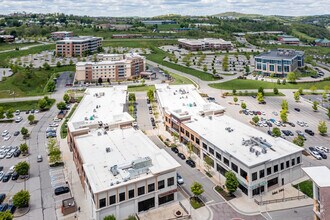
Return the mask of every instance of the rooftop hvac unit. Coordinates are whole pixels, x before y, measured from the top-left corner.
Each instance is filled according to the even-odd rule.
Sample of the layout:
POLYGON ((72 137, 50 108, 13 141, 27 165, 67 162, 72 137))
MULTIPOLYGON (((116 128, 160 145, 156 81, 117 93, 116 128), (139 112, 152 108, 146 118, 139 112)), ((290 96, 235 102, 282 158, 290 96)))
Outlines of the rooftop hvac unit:
POLYGON ((262 148, 262 153, 266 154, 267 153, 267 149, 266 148, 262 148))
POLYGON ((97 132, 97 135, 100 136, 103 134, 101 132, 97 132))
POLYGON ((212 120, 212 115, 211 116, 210 114, 209 119, 212 120))
POLYGON ((260 155, 260 151, 256 151, 255 153, 257 157, 260 155))
POLYGON ((107 147, 106 150, 107 153, 111 152, 111 151, 110 147, 107 147))
POLYGON ((250 152, 253 153, 255 152, 255 149, 252 147, 250 147, 250 152))
POLYGON ((110 170, 113 175, 116 176, 119 174, 117 167, 117 165, 115 165, 111 167, 110 170))

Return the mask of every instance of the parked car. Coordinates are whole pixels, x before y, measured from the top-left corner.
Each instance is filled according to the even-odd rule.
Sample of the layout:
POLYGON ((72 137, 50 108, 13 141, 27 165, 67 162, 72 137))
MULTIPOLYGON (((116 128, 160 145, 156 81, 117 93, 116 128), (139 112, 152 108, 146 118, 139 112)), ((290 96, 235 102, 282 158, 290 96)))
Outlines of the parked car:
POLYGON ((179 153, 179 149, 178 151, 177 147, 171 147, 171 149, 174 153, 178 154, 176 153, 179 153))
POLYGON ((4 175, 2 179, 2 182, 8 182, 11 177, 11 174, 8 173, 4 175))
POLYGON ((42 155, 38 155, 37 157, 37 161, 38 163, 43 161, 43 159, 42 155))
POLYGON ((49 127, 58 127, 59 125, 60 124, 53 122, 55 123, 51 123, 50 122, 49 127))
POLYGON ((9 133, 8 135, 4 137, 4 141, 8 141, 11 137, 11 135, 9 133))
POLYGON ((186 161, 186 162, 190 167, 195 168, 196 166, 195 162, 193 160, 189 159, 187 160, 186 161))
POLYGON ((300 108, 294 108, 295 111, 300 112, 300 108))
POLYGON ((266 101, 262 101, 260 102, 258 103, 260 104, 266 104, 266 101))
POLYGON ((13 180, 17 180, 19 176, 19 174, 15 172, 14 172, 11 178, 13 180))
POLYGON ((320 154, 318 153, 314 147, 309 147, 310 154, 318 160, 321 160, 322 158, 320 154))
POLYGON ((53 121, 56 122, 61 122, 61 119, 57 118, 54 118, 53 121))
POLYGON ((5 212, 6 211, 8 207, 8 203, 4 203, 0 205, 0 212, 5 212))
POLYGON ((47 133, 46 134, 46 138, 55 138, 56 137, 56 133, 54 132, 49 132, 47 133))
POLYGON ((22 121, 24 119, 20 116, 19 116, 15 118, 15 122, 18 123, 22 121))
POLYGON ((59 195, 64 194, 70 192, 70 191, 69 187, 63 186, 55 188, 54 193, 56 194, 54 195, 59 195))
POLYGON ((287 125, 288 123, 291 127, 295 127, 295 124, 291 122, 287 122, 287 125))
POLYGON ((187 159, 186 158, 184 154, 180 153, 176 154, 183 160, 187 159))
POLYGON ((8 135, 9 133, 9 131, 8 130, 4 130, 2 133, 2 137, 4 137, 8 135))
POLYGON ((314 136, 315 133, 311 130, 309 129, 305 129, 305 132, 310 135, 313 136, 314 136))
POLYGON ((13 154, 14 157, 19 157, 21 153, 20 149, 17 149, 13 154))
POLYGON ((0 195, 0 204, 3 202, 6 197, 6 194, 2 193, 0 195))
POLYGON ((315 148, 320 151, 322 151, 326 153, 329 153, 329 151, 330 153, 329 148, 322 146, 316 146, 315 148))
POLYGON ((20 131, 15 131, 14 134, 14 136, 18 136, 20 133, 20 131))
POLYGON ((20 115, 20 110, 16 110, 15 113, 15 115, 20 115))
POLYGON ((177 172, 177 184, 181 185, 184 184, 184 180, 183 180, 182 176, 180 176, 177 172))
POLYGON ((10 205, 8 205, 7 211, 8 211, 12 214, 14 214, 16 210, 16 207, 12 204, 10 205))
POLYGON ((4 172, 2 171, 0 171, 0 181, 1 181, 4 175, 4 172))
POLYGON ((305 141, 306 139, 306 138, 303 132, 298 130, 295 132, 299 135, 297 136, 301 136, 305 141))

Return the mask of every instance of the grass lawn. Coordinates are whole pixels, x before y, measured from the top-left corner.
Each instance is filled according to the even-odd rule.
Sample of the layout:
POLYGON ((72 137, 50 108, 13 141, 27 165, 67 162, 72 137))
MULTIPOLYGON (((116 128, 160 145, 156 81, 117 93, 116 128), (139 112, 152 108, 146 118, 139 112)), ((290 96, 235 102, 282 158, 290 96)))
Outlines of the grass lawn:
POLYGON ((66 116, 64 120, 65 120, 62 124, 61 126, 60 133, 61 138, 63 139, 67 137, 67 123, 75 111, 78 105, 79 104, 75 104, 71 109, 68 115, 66 116))
POLYGON ((128 86, 128 92, 137 92, 148 91, 150 89, 155 90, 155 86, 153 85, 149 86, 145 85, 144 86, 140 85, 138 86, 128 86))
POLYGON ((103 47, 109 47, 107 46, 116 47, 120 47, 139 48, 144 48, 157 47, 170 44, 174 44, 178 42, 175 40, 155 39, 113 39, 111 40, 107 40, 102 42, 103 47))
POLYGON ((33 45, 41 45, 38 43, 24 43, 16 44, 18 43, 12 44, 4 43, 0 43, 0 51, 2 51, 14 49, 18 47, 19 48, 20 48, 33 45))
POLYGON ((55 73, 67 71, 74 71, 76 66, 63 66, 59 67, 54 67, 49 70, 40 69, 34 69, 30 72, 21 67, 18 72, 0 83, 0 98, 10 98, 14 97, 33 96, 44 95, 44 88, 51 77, 55 73))
MULTIPOLYGON (((244 93, 246 92, 239 92, 241 91, 238 92, 234 95, 232 94, 234 93, 226 93, 226 96, 247 96, 257 95, 257 92, 250 92, 244 93)), ((277 94, 272 93, 274 92, 264 92, 264 96, 284 96, 286 95, 280 92, 277 94)))
POLYGON ((190 202, 191 206, 195 209, 197 209, 205 205, 204 204, 204 203, 197 198, 196 200, 193 196, 190 200, 190 202))
POLYGON ((262 87, 265 89, 272 89, 276 87, 276 88, 281 89, 300 89, 298 88, 308 89, 314 85, 319 89, 323 89, 325 85, 330 86, 330 81, 313 82, 305 83, 297 83, 295 84, 287 83, 284 85, 279 85, 275 83, 262 81, 250 80, 239 79, 235 79, 230 81, 219 83, 209 84, 210 87, 218 89, 230 90, 237 89, 235 90, 250 89, 259 89, 257 88, 262 87))
POLYGON ((183 76, 177 75, 179 74, 169 73, 173 78, 175 80, 171 83, 169 83, 174 85, 187 84, 191 84, 195 85, 195 83, 189 79, 183 76))
POLYGON ((298 184, 294 185, 295 188, 299 189, 301 189, 299 190, 308 196, 308 197, 313 198, 313 184, 311 180, 307 180, 305 181, 304 181, 298 184), (299 185, 299 188, 298 187, 299 185))
MULTIPOLYGON (((15 102, 1 103, 0 106, 4 108, 4 112, 5 111, 12 108, 13 110, 17 110, 24 111, 34 109, 39 109, 38 104, 38 100, 33 100, 29 101, 23 101, 15 102)), ((51 100, 51 104, 50 105, 45 108, 49 108, 48 109, 55 103, 55 99, 49 99, 51 100)))

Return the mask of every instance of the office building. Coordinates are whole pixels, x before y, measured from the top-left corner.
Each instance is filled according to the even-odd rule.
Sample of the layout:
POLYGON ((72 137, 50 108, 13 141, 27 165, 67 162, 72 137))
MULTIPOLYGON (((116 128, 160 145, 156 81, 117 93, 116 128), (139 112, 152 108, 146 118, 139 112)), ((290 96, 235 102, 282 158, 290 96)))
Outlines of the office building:
POLYGON ((328 167, 324 166, 317 166, 315 167, 304 167, 302 168, 304 172, 308 175, 313 183, 313 195, 314 203, 313 208, 314 216, 313 220, 330 220, 330 171, 328 167))
POLYGON ((315 42, 316 47, 317 46, 326 47, 330 47, 330 40, 323 38, 325 39, 316 39, 315 42))
POLYGON ((76 67, 75 81, 80 82, 97 82, 101 77, 102 82, 111 81, 115 81, 131 79, 138 78, 141 72, 144 72, 146 67, 146 62, 145 57, 139 55, 134 53, 127 54, 101 54, 97 55, 98 62, 77 62, 76 67))
POLYGON ((52 32, 51 34, 51 38, 54 40, 62 40, 66 38, 73 37, 73 32, 69 31, 60 31, 56 32, 52 32))
POLYGON ((94 219, 101 220, 108 215, 115 215, 117 219, 125 219, 130 215, 156 208, 177 200, 177 181, 176 170, 180 165, 163 149, 158 148, 143 132, 131 126, 134 119, 128 113, 124 111, 127 99, 127 86, 115 86, 117 87, 87 89, 83 98, 68 123, 68 143, 73 154, 73 159, 82 184, 90 212, 90 216, 86 216, 86 219, 94 219))
POLYGON ((285 76, 290 72, 292 72, 296 70, 296 69, 304 66, 304 53, 303 51, 299 51, 287 49, 279 49, 275 50, 272 50, 255 56, 255 71, 259 73, 261 73, 265 75, 269 75, 273 73, 275 76, 279 76, 281 77, 285 76))
POLYGON ((60 40, 56 42, 56 56, 69 57, 80 57, 91 54, 92 53, 97 52, 98 48, 102 47, 102 38, 98 37, 82 36, 78 36, 80 37, 71 37, 60 40))
POLYGON ((298 45, 300 44, 300 40, 299 39, 294 37, 290 35, 279 35, 278 37, 278 41, 282 43, 283 44, 294 45, 298 45))
POLYGON ((196 164, 203 164, 203 160, 206 156, 210 158, 213 171, 219 173, 220 179, 224 180, 226 171, 231 171, 235 173, 239 182, 239 189, 250 198, 256 195, 272 190, 289 183, 303 176, 301 168, 302 160, 302 148, 297 146, 292 143, 281 138, 274 138, 265 133, 258 130, 225 115, 224 114, 225 109, 219 105, 213 102, 206 102, 199 94, 193 85, 176 85, 158 84, 156 87, 156 97, 160 106, 160 111, 164 119, 164 124, 167 131, 178 135, 180 142, 187 144, 189 141, 193 146, 193 151, 197 157, 196 164))
POLYGON ((212 50, 231 50, 233 47, 232 43, 230 41, 226 41, 222 39, 206 38, 202 39, 178 39, 179 46, 185 49, 193 51, 212 50))
POLYGON ((11 35, 0 35, 0 39, 4 42, 14 42, 15 40, 15 36, 11 35))

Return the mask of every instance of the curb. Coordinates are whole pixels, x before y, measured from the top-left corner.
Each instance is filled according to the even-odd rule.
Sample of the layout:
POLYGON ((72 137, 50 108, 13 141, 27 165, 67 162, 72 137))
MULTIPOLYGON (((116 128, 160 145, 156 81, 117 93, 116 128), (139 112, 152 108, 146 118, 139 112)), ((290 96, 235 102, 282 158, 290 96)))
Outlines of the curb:
MULTIPOLYGON (((27 214, 28 212, 29 214, 30 209, 30 205, 28 208, 24 213, 16 215, 13 215, 14 218, 21 217, 27 214)), ((16 211, 15 213, 17 213, 16 211)))

